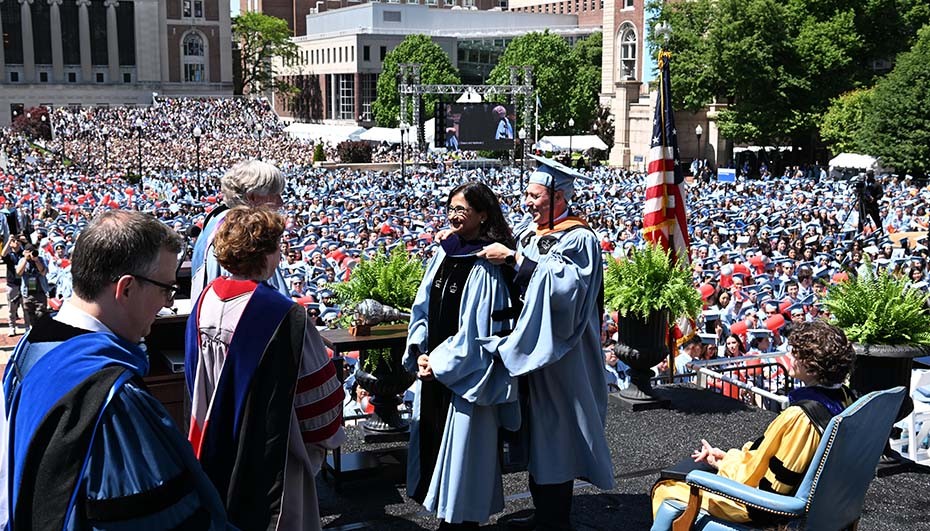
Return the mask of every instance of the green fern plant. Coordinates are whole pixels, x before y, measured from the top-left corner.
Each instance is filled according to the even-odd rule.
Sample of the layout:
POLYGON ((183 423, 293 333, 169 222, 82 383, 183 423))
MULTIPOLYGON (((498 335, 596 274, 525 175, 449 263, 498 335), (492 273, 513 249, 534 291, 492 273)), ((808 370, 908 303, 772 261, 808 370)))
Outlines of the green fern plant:
MULTIPOLYGON (((334 285, 338 301, 343 305, 343 316, 336 323, 342 327, 348 327, 354 315, 354 309, 363 299, 372 299, 400 310, 410 311, 425 270, 420 260, 410 255, 399 245, 389 252, 381 246, 371 258, 363 259, 354 269, 348 282, 334 285)), ((390 349, 370 350, 366 356, 363 366, 366 371, 373 372, 384 359, 385 364, 390 364, 390 349)))
POLYGON ((918 289, 911 289, 905 279, 897 279, 883 270, 876 274, 871 273, 871 264, 867 262, 868 273, 833 286, 824 300, 824 304, 831 314, 833 323, 843 329, 849 340, 863 344, 912 345, 930 346, 930 314, 927 307, 928 295, 918 289))
POLYGON ((404 311, 409 311, 414 301, 419 285, 425 270, 420 260, 409 256, 400 244, 388 253, 381 246, 371 258, 362 260, 354 269, 348 282, 334 285, 338 300, 344 305, 352 307, 365 299, 371 299, 404 311))
POLYGON ((701 310, 702 304, 700 293, 693 287, 692 272, 685 262, 672 263, 670 251, 666 251, 657 245, 649 244, 640 249, 634 249, 629 257, 619 260, 610 260, 604 277, 605 305, 608 309, 617 310, 624 318, 629 314, 644 320, 653 312, 667 310, 671 321, 683 317, 695 318, 701 310))

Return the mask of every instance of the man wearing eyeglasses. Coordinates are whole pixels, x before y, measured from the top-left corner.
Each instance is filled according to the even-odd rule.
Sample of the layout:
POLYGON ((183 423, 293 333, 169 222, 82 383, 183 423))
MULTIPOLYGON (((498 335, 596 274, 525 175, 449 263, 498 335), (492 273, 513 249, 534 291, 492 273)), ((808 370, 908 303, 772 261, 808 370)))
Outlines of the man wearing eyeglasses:
POLYGON ((5 504, 14 529, 111 528, 131 526, 149 529, 189 528, 225 529, 226 516, 217 493, 197 463, 190 446, 160 402, 141 384, 150 364, 141 340, 148 334, 160 308, 171 305, 177 289, 175 278, 182 241, 174 231, 147 213, 114 210, 100 215, 79 235, 72 257, 73 295, 54 317, 46 316, 21 340, 8 366, 3 383, 11 435, 5 439, 12 459, 0 459, 0 467, 9 467, 6 485, 0 485, 0 493, 12 493, 5 504))

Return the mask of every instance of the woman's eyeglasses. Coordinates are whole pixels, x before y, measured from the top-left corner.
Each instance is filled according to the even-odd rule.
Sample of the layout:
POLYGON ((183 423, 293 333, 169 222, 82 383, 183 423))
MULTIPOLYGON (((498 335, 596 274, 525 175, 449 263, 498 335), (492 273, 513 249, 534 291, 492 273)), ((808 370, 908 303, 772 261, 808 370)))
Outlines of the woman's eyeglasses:
POLYGON ((451 206, 447 208, 447 215, 462 215, 466 214, 472 210, 470 207, 462 206, 451 206))

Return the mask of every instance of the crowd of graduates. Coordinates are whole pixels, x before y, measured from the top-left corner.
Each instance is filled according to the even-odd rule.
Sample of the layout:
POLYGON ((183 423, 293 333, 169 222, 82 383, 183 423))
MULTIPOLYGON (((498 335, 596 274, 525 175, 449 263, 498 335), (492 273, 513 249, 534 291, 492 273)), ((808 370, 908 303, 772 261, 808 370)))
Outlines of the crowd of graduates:
MULTIPOLYGON (((17 216, 49 263, 60 293, 67 293, 67 255, 76 234, 99 211, 122 208, 150 211, 193 241, 205 215, 221 201, 218 177, 236 161, 260 156, 278 166, 286 176, 284 266, 294 297, 319 304, 326 317, 336 316, 331 284, 348 279, 355 264, 382 246, 389 250, 399 246, 424 259, 434 253, 434 234, 446 226, 444 203, 451 188, 467 180, 482 180, 500 196, 504 214, 513 225, 525 215, 520 199, 521 174, 518 167, 467 168, 453 163, 452 155, 431 153, 405 172, 313 167, 311 142, 289 138, 267 101, 260 99, 182 99, 158 97, 150 108, 55 109, 50 115, 55 138, 42 146, 7 131, 0 139, 0 183, 7 217, 17 216), (198 168, 190 133, 194 126, 202 128, 198 168), (135 175, 140 141, 142 177, 135 175)), ((707 309, 697 327, 715 336, 704 341, 723 350, 729 335, 739 336, 744 351, 752 340, 751 330, 769 329, 771 349, 778 348, 781 325, 794 319, 812 320, 824 314, 819 302, 829 285, 869 267, 883 268, 925 290, 928 271, 926 203, 930 189, 898 176, 878 176, 884 195, 878 203, 881 226, 866 218, 861 231, 855 191, 846 180, 834 181, 790 169, 765 174, 764 178, 731 184, 698 178, 688 185, 688 220, 695 285, 705 299, 707 309)), ((573 205, 599 235, 604 257, 621 258, 631 247, 645 244, 641 236, 644 176, 637 172, 598 167, 588 172, 595 182, 578 188, 573 205)), ((375 161, 397 160, 398 149, 376 149, 375 161)))

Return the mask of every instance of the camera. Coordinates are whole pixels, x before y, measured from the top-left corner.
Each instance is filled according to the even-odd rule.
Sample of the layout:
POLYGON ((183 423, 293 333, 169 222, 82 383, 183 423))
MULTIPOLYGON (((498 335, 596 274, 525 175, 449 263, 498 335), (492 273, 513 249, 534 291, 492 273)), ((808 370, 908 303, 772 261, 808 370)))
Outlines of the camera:
POLYGON ((849 188, 860 194, 864 191, 866 183, 864 174, 860 174, 856 177, 850 178, 849 183, 849 188))

